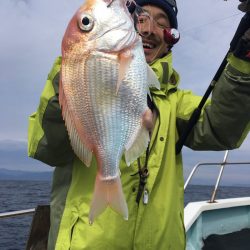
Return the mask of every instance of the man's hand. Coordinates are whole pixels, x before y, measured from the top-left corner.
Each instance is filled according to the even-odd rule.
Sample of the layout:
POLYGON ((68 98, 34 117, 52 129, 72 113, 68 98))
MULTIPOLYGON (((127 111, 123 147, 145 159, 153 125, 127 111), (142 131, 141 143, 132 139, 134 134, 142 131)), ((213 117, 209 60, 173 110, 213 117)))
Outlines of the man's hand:
MULTIPOLYGON (((240 28, 242 29, 240 30, 246 30, 242 37, 239 38, 239 40, 236 45, 235 49, 233 50, 233 54, 237 57, 243 60, 250 61, 250 25, 249 21, 240 22, 242 23, 240 24, 244 26, 240 28)), ((243 18, 245 20, 249 20, 250 10, 250 0, 240 0, 241 3, 240 3, 238 7, 239 9, 240 10, 247 13, 243 18)))
POLYGON ((240 39, 233 53, 235 56, 243 60, 250 61, 250 27, 240 39))
POLYGON ((246 12, 250 11, 250 1, 248 0, 249 1, 245 0, 240 0, 241 3, 238 5, 238 9, 242 11, 242 12, 246 12))

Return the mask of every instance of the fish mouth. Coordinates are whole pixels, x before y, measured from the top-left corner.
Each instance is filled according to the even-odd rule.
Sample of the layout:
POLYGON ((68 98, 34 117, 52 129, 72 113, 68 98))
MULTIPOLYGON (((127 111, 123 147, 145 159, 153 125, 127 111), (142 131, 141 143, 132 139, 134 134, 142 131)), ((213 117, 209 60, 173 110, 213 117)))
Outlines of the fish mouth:
POLYGON ((122 25, 123 27, 126 23, 125 21, 120 24, 116 26, 115 26, 111 29, 106 29, 105 31, 105 29, 101 32, 94 34, 91 36, 90 35, 89 41, 96 40, 101 38, 106 35, 106 34, 115 30, 122 30, 122 25))
POLYGON ((133 28, 124 28, 124 25, 127 23, 125 22, 122 23, 116 26, 111 29, 105 30, 101 33, 97 34, 95 34, 89 38, 89 42, 95 40, 95 43, 99 45, 96 46, 99 51, 108 51, 117 52, 123 50, 132 46, 140 39, 138 34, 137 33, 133 28))
POLYGON ((117 46, 118 51, 122 50, 123 49, 127 49, 127 48, 135 45, 139 40, 140 39, 138 34, 135 32, 128 31, 127 34, 127 36, 122 39, 121 40, 117 46))

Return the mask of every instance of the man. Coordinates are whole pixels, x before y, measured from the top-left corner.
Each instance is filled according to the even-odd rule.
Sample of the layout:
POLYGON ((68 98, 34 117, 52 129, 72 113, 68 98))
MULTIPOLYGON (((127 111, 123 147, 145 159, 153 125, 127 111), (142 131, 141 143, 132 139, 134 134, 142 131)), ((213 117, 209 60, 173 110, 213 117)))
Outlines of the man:
MULTIPOLYGON (((123 158, 120 164, 122 185, 129 211, 129 220, 125 221, 109 208, 95 220, 94 224, 90 227, 88 220, 89 207, 94 186, 96 167, 95 160, 90 168, 86 168, 76 157, 72 151, 58 102, 58 84, 61 60, 57 59, 48 77, 38 110, 30 117, 29 132, 29 155, 52 166, 56 166, 54 173, 51 200, 51 227, 49 237, 48 249, 61 249, 128 250, 132 249, 141 250, 164 250, 168 249, 181 250, 185 248, 185 231, 183 223, 183 174, 181 154, 175 155, 175 145, 193 111, 198 105, 201 98, 193 95, 190 91, 183 91, 178 88, 179 78, 177 73, 172 67, 172 53, 170 49, 171 45, 165 43, 163 30, 169 27, 177 28, 177 9, 174 1, 166 0, 138 0, 137 3, 148 13, 150 25, 140 24, 138 15, 136 26, 142 38, 145 55, 147 61, 155 72, 161 84, 161 89, 151 91, 153 103, 149 103, 155 115, 154 123, 149 148, 142 157, 128 168, 123 158)), ((199 150, 222 150, 235 148, 241 145, 249 130, 250 90, 250 63, 245 60, 245 52, 240 45, 238 58, 232 54, 228 59, 229 63, 214 90, 212 100, 207 102, 198 122, 187 139, 185 146, 199 150)))

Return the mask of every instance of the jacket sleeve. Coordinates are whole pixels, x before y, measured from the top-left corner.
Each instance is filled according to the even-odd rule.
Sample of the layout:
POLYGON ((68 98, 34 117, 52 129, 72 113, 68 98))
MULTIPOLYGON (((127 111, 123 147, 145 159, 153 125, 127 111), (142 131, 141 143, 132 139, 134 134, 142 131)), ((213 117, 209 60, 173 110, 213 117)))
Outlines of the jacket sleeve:
POLYGON ((74 155, 73 151, 71 147, 67 131, 64 122, 62 118, 61 110, 59 104, 58 97, 59 77, 61 65, 61 59, 59 56, 56 60, 51 71, 50 72, 40 99, 40 103, 38 108, 36 112, 32 114, 29 118, 28 139, 28 156, 34 158, 52 166, 63 166, 73 161, 74 155))
MULTIPOLYGON (((196 150, 220 150, 233 149, 239 147, 249 132, 250 126, 250 63, 241 60, 231 55, 227 58, 229 62, 221 77, 216 84, 212 94, 211 100, 208 100, 197 123, 187 139, 185 145, 196 150)), ((192 113, 199 103, 202 97, 195 96, 189 91, 179 91, 177 114, 177 128, 179 136, 184 129, 192 113)))

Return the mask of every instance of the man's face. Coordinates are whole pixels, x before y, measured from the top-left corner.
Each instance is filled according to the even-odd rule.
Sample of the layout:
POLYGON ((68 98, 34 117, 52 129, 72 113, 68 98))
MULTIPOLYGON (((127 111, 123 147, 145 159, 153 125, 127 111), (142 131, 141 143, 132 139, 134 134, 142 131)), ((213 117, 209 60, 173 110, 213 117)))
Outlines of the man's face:
POLYGON ((137 28, 139 32, 142 37, 143 46, 146 59, 147 63, 152 63, 155 59, 163 57, 167 52, 168 50, 168 44, 165 43, 163 34, 163 30, 170 27, 170 23, 168 17, 164 11, 158 7, 151 5, 147 5, 143 6, 143 8, 150 16, 150 25, 137 25, 137 28))

